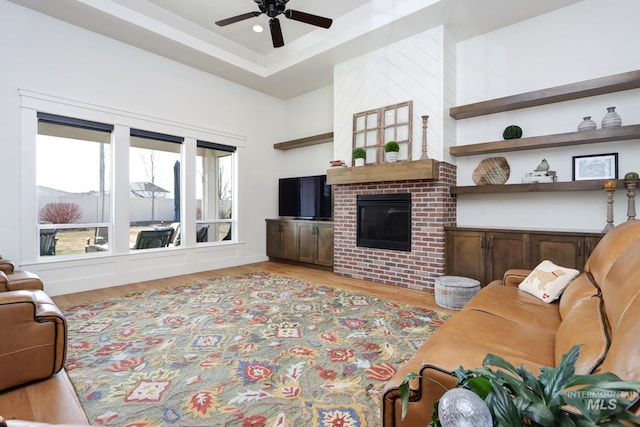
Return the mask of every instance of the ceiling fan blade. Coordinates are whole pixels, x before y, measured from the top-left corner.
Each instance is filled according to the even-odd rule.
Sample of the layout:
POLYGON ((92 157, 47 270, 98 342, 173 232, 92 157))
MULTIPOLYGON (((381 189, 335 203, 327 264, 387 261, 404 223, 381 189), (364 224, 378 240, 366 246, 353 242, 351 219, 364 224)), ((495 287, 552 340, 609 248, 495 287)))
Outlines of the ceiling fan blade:
POLYGON ((280 23, 277 18, 272 18, 269 22, 270 29, 274 48, 278 48, 284 46, 284 41, 280 23))
POLYGON ((330 28, 332 24, 332 19, 327 18, 303 12, 289 9, 284 13, 287 18, 301 22, 317 26, 324 28, 330 28))
POLYGON ((215 22, 216 25, 220 26, 224 26, 244 20, 259 16, 262 12, 256 11, 254 11, 225 19, 221 20, 215 22))

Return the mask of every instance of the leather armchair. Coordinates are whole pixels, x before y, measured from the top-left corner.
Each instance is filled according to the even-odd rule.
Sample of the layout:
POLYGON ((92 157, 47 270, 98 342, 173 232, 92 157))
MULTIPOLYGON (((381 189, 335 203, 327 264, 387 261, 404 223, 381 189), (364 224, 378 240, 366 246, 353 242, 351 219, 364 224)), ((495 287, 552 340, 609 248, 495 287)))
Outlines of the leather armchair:
POLYGON ((0 390, 37 380, 46 378, 58 372, 62 369, 66 357, 67 325, 64 315, 51 299, 41 290, 17 290, 0 292, 0 362, 0 390))
POLYGON ((15 270, 11 273, 7 275, 4 271, 0 271, 0 292, 3 292, 19 290, 43 290, 43 284, 39 276, 25 270, 15 270))
POLYGON ((2 272, 6 274, 10 274, 13 273, 14 269, 15 268, 13 263, 9 260, 3 259, 0 255, 0 272, 2 272))
POLYGON ((43 290, 43 283, 38 275, 21 269, 16 269, 13 262, 0 256, 0 292, 3 292, 17 290, 43 290))

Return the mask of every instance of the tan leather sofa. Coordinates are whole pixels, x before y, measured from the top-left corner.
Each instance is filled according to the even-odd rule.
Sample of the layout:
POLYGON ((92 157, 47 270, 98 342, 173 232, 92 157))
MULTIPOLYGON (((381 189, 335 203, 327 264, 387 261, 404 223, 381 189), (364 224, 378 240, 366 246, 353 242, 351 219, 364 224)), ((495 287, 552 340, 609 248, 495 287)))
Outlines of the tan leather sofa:
MULTIPOLYGON (((385 387, 382 405, 383 427, 425 425, 430 421, 434 403, 446 391, 439 383, 448 388, 455 388, 455 381, 449 373, 461 366, 470 369, 480 367, 485 356, 489 353, 501 356, 516 366, 523 365, 537 375, 542 366, 556 366, 563 356, 574 344, 583 344, 576 367, 576 373, 611 372, 626 380, 640 380, 640 220, 632 220, 622 224, 607 233, 596 247, 585 265, 585 271, 572 281, 557 302, 549 304, 532 295, 519 290, 517 286, 529 272, 525 270, 510 270, 502 281, 494 281, 485 287, 458 313, 451 318, 421 346, 412 358, 403 365, 385 387), (406 419, 401 420, 401 404, 398 387, 409 372, 418 373, 424 377, 411 383, 413 390, 406 419)), ((637 401, 633 410, 640 415, 640 406, 637 401)))
POLYGON ((7 275, 3 269, 0 273, 0 390, 48 377, 62 370, 66 355, 67 327, 64 315, 50 298, 42 289, 42 282, 37 275, 21 270, 11 269, 7 275))

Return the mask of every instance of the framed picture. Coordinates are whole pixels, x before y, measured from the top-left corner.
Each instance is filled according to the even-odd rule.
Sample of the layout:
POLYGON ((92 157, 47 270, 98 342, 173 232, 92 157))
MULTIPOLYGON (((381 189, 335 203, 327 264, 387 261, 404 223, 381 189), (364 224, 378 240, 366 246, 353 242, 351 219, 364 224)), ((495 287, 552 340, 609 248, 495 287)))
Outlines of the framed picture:
POLYGON ((608 154, 603 154, 580 156, 573 156, 573 181, 583 180, 606 179, 618 179, 618 153, 610 153, 608 154))

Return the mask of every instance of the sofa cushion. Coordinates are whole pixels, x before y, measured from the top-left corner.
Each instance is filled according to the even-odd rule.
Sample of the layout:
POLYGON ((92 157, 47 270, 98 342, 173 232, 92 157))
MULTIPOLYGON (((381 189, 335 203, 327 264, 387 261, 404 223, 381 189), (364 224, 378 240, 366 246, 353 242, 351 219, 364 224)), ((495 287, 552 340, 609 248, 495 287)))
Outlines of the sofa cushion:
POLYGON ((603 304, 602 298, 595 296, 582 302, 571 310, 563 320, 556 334, 556 346, 555 350, 556 366, 561 362, 563 356, 577 343, 581 345, 580 351, 575 370, 576 374, 588 374, 594 371, 600 364, 606 355, 610 342, 610 337, 603 304))
POLYGON ((580 274, 578 270, 559 266, 548 260, 544 260, 528 275, 523 282, 519 284, 519 289, 529 293, 537 297, 544 302, 549 303, 554 301, 558 298, 573 279, 580 274))
POLYGON ((629 220, 617 226, 606 234, 596 246, 586 263, 584 270, 590 273, 596 285, 600 285, 608 273, 609 270, 620 254, 624 252, 629 245, 640 238, 640 220, 629 220))
POLYGON ((566 318, 568 314, 577 306, 586 300, 596 296, 600 295, 600 289, 594 285, 587 272, 583 272, 570 283, 563 293, 559 301, 559 312, 562 319, 566 318))
POLYGON ((551 333, 555 333, 559 326, 561 321, 557 304, 542 304, 538 298, 528 293, 521 291, 516 287, 508 286, 504 286, 498 282, 493 282, 485 287, 466 304, 464 310, 474 310, 486 312, 513 322, 519 323, 545 330, 551 333))
POLYGON ((470 369, 481 367, 483 361, 487 354, 499 355, 516 366, 523 365, 537 375, 541 366, 553 366, 555 361, 554 349, 555 345, 555 334, 544 329, 521 323, 512 321, 493 314, 477 310, 465 309, 451 318, 434 334, 423 344, 417 353, 424 356, 423 363, 449 371, 453 371, 461 366, 470 369))

